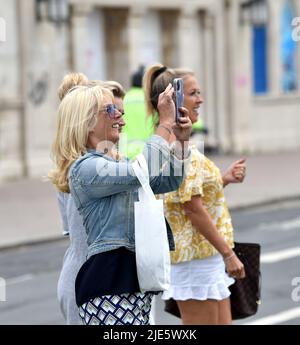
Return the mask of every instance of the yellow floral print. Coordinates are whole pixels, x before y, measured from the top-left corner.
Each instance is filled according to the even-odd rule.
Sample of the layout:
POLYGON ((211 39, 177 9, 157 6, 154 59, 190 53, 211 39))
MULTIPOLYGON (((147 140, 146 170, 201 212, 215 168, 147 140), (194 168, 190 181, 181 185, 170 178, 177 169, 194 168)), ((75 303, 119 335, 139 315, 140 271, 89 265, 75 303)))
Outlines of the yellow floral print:
POLYGON ((233 229, 230 216, 224 194, 222 177, 220 171, 215 164, 197 150, 196 146, 191 146, 191 161, 185 178, 178 190, 170 193, 163 194, 165 215, 173 232, 176 250, 171 253, 171 259, 173 264, 192 260, 205 258, 217 254, 217 250, 202 236, 198 230, 193 227, 191 222, 183 210, 182 204, 191 200, 192 196, 197 195, 201 195, 203 204, 206 208, 212 219, 218 231, 232 248, 233 246, 233 229))

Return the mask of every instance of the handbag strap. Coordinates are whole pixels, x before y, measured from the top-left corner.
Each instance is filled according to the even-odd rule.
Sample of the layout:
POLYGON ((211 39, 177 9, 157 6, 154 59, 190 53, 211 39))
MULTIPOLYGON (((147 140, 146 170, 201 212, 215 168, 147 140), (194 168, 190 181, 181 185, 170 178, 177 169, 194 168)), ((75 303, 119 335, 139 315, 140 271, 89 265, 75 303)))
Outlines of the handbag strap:
POLYGON ((139 200, 142 201, 146 199, 150 200, 148 199, 156 200, 155 196, 150 186, 149 181, 149 175, 147 163, 143 154, 139 154, 136 158, 136 160, 132 163, 132 167, 141 185, 141 187, 138 191, 139 195, 139 200))

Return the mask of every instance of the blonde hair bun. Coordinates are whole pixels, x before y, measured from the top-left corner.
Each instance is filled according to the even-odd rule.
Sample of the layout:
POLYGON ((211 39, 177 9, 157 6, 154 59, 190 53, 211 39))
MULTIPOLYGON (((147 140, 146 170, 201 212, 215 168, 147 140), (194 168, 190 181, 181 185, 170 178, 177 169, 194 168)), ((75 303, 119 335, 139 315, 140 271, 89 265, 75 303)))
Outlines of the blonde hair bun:
POLYGON ((86 86, 89 82, 89 81, 86 75, 82 73, 70 73, 66 75, 65 75, 58 89, 58 96, 60 100, 61 101, 69 91, 70 90, 74 87, 80 85, 86 86))

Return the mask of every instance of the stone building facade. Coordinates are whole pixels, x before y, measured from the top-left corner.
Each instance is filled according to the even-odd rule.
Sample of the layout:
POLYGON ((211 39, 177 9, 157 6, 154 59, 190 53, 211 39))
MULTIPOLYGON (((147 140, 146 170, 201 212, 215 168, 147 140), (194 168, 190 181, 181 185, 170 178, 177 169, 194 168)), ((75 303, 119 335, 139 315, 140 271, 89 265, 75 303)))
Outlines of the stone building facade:
POLYGON ((256 0, 101 0, 0 0, 0 13, 1 25, 5 24, 6 34, 5 40, 0 41, 0 180, 25 176, 40 176, 46 173, 51 164, 50 151, 55 125, 55 118, 58 102, 56 90, 64 74, 69 71, 81 71, 92 79, 116 79, 128 88, 131 74, 141 64, 148 64, 159 61, 166 65, 188 67, 194 70, 200 82, 205 100, 202 111, 202 115, 209 130, 207 141, 208 145, 218 147, 221 152, 252 153, 300 150, 300 82, 299 78, 300 50, 300 38, 290 19, 300 16, 300 0, 257 0, 263 7, 255 6, 256 0), (57 4, 68 1, 68 14, 63 22, 52 21, 50 13, 57 4))

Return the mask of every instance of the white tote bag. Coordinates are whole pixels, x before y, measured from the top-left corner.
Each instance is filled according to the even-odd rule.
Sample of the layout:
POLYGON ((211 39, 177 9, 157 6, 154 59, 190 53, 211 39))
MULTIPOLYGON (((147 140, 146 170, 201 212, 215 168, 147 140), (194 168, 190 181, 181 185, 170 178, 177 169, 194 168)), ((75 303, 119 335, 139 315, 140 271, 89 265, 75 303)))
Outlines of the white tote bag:
POLYGON ((163 207, 163 200, 157 200, 149 184, 149 178, 148 167, 144 156, 141 154, 136 157, 136 160, 133 164, 134 171, 142 186, 138 189, 139 201, 134 204, 135 220, 135 246, 137 270, 137 274, 140 288, 142 292, 151 291, 163 291, 168 289, 170 284, 170 260, 169 245, 163 207))

